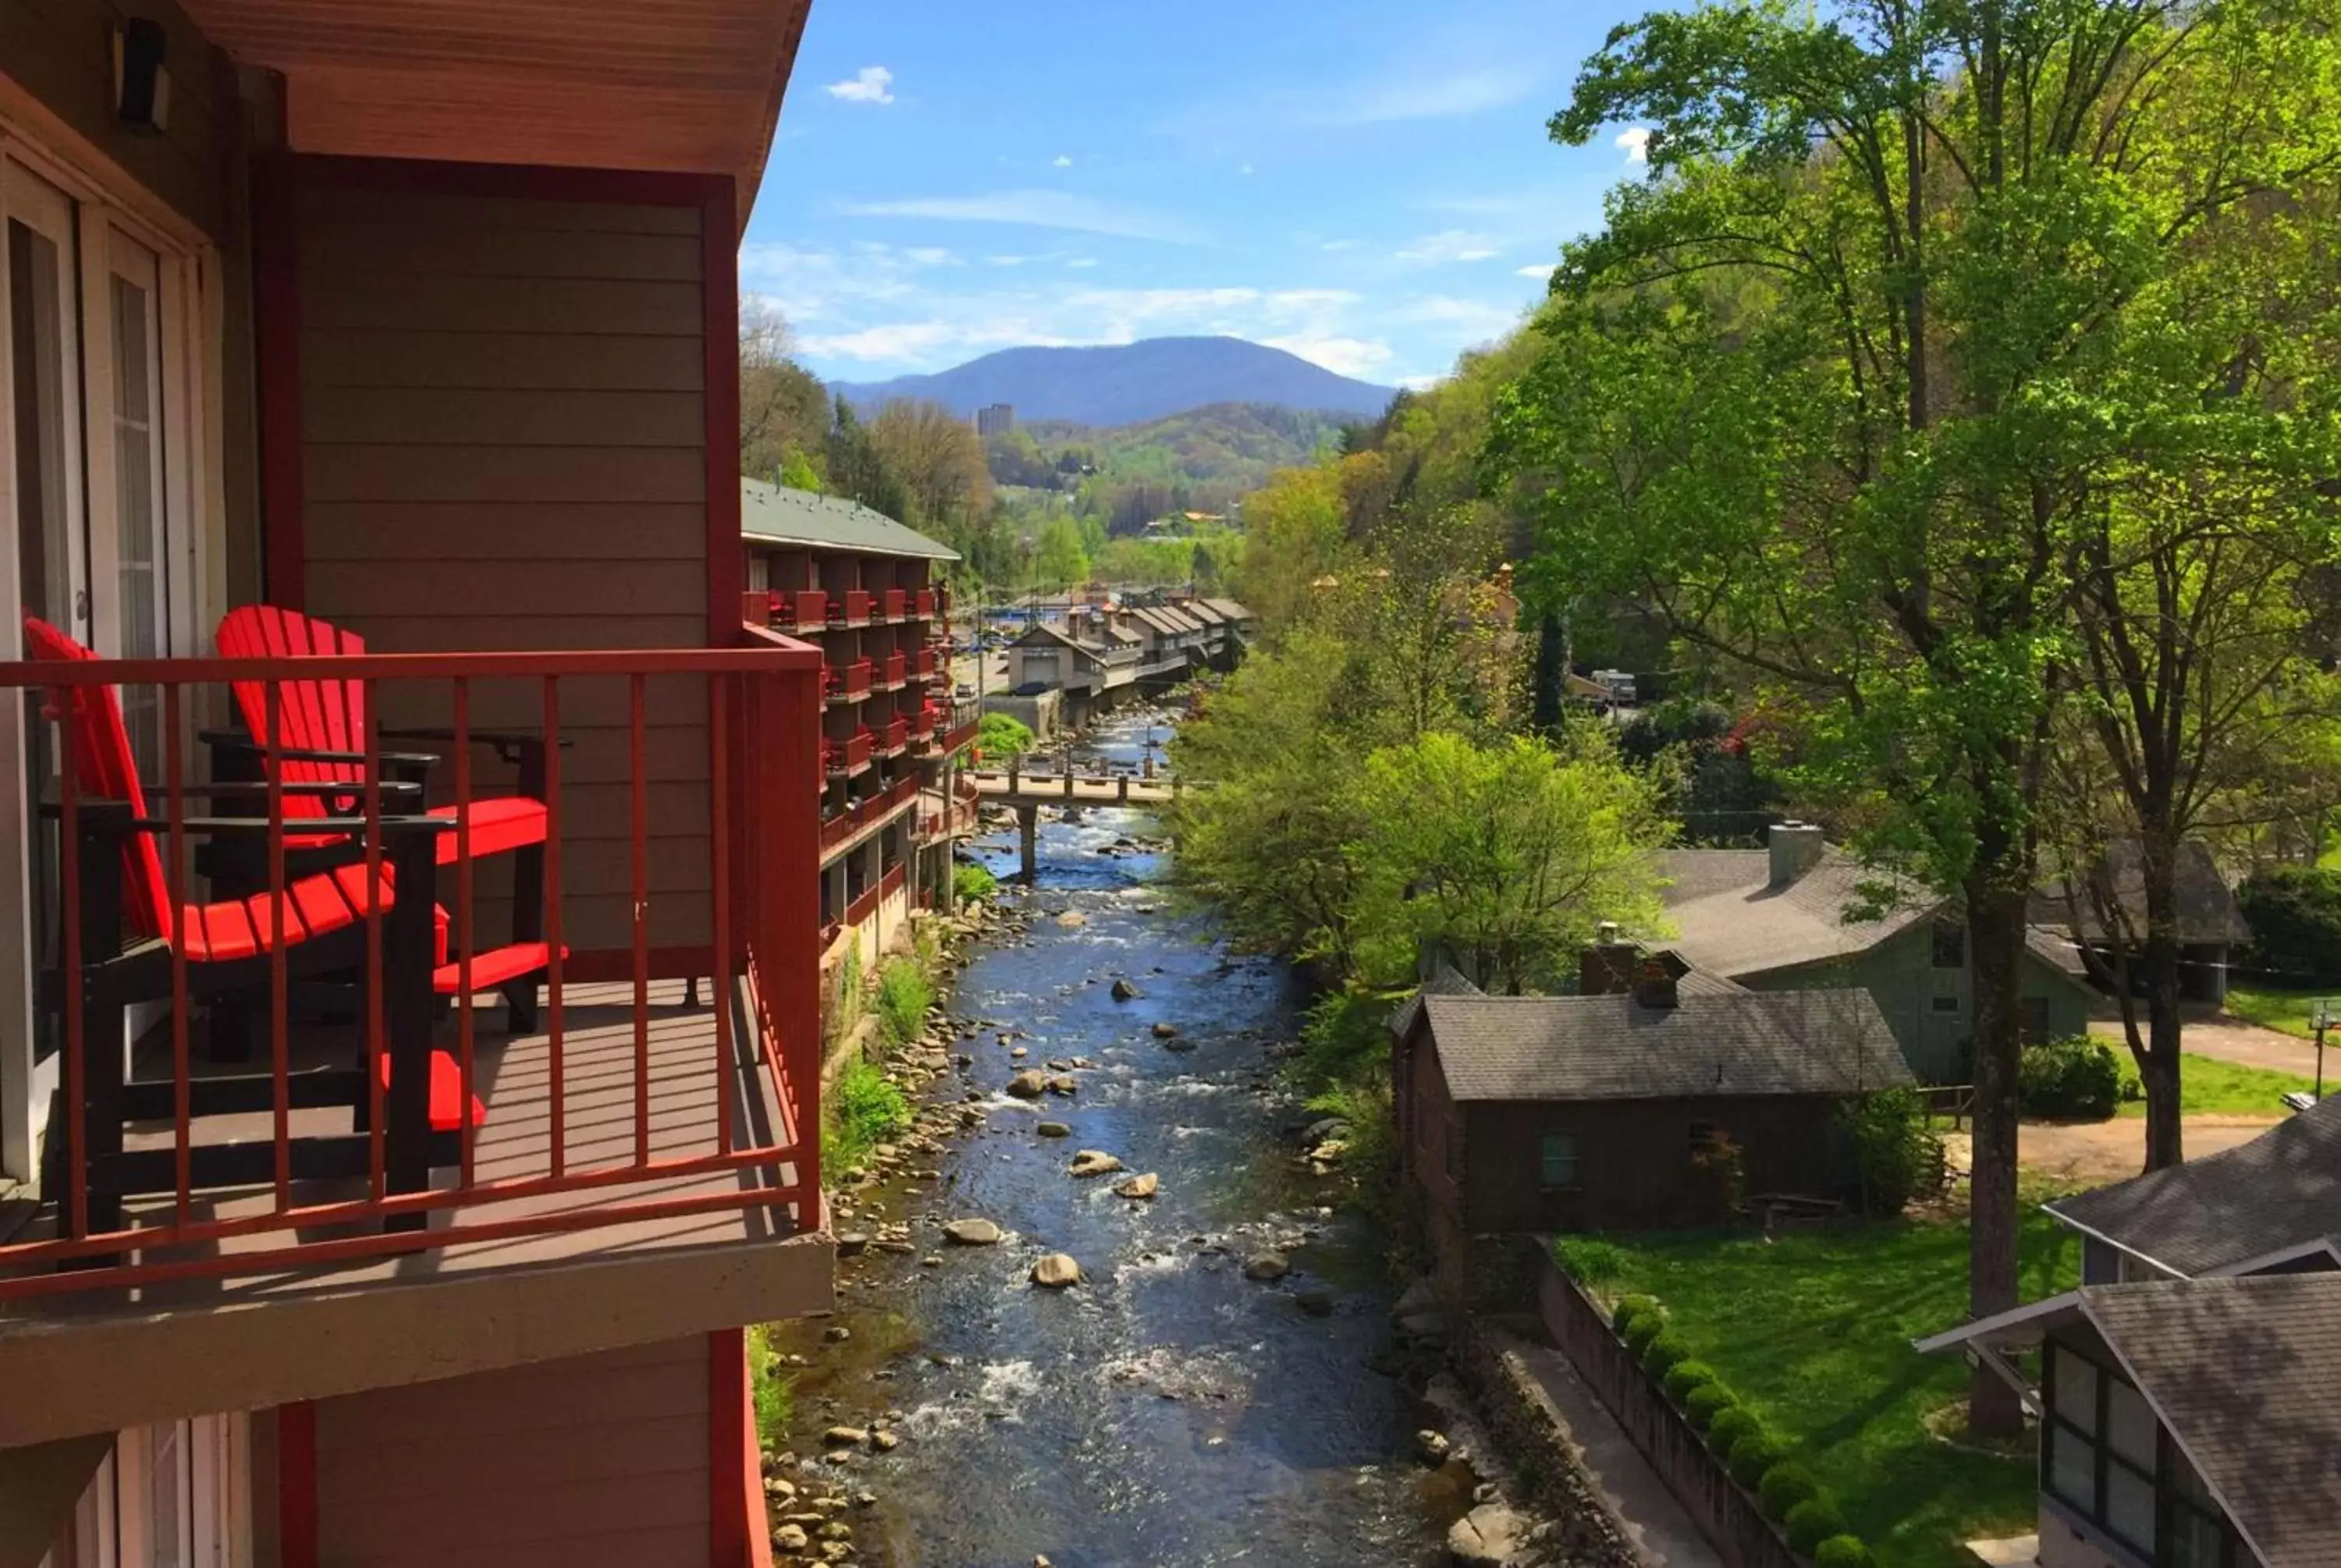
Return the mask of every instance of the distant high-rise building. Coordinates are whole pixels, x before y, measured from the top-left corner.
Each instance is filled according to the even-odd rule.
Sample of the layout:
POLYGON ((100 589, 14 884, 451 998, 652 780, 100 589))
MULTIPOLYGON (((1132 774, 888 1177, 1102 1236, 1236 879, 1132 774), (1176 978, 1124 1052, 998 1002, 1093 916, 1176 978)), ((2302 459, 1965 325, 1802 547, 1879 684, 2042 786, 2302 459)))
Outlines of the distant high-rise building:
POLYGON ((981 438, 987 439, 1011 432, 1015 427, 1015 412, 1012 404, 996 403, 981 409, 974 415, 976 429, 981 438))

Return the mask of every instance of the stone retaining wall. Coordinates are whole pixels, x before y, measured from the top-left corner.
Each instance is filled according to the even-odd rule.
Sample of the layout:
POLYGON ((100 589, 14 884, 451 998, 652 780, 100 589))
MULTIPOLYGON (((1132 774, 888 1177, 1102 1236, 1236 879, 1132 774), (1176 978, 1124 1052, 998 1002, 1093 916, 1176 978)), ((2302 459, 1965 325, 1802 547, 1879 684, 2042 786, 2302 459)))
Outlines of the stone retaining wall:
POLYGON ((1808 1568, 1747 1491, 1731 1479, 1726 1467, 1613 1331, 1603 1313, 1559 1267, 1547 1249, 1538 1287, 1539 1313, 1548 1333, 1730 1568, 1808 1568))
POLYGON ((1511 1335, 1483 1320, 1470 1319, 1452 1344, 1449 1359, 1474 1399, 1477 1414, 1500 1451, 1505 1465, 1519 1475, 1535 1509, 1552 1523, 1544 1548, 1549 1559, 1580 1568, 1648 1568, 1602 1494, 1584 1469, 1563 1419, 1533 1372, 1510 1346, 1511 1335))

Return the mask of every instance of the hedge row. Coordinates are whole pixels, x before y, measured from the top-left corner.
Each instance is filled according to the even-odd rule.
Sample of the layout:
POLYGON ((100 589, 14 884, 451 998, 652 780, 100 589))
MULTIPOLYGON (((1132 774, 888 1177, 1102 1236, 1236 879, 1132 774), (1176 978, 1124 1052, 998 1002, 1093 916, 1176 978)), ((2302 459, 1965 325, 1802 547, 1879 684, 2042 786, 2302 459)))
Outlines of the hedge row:
POLYGON ((1734 1480, 1755 1494, 1768 1517, 1784 1527, 1792 1548, 1821 1568, 1874 1568, 1867 1546, 1847 1529, 1843 1518, 1812 1475, 1731 1394, 1710 1365, 1691 1358, 1680 1340, 1668 1330, 1664 1313, 1653 1297, 1637 1295, 1621 1298, 1611 1310, 1612 1327, 1726 1466, 1734 1480))

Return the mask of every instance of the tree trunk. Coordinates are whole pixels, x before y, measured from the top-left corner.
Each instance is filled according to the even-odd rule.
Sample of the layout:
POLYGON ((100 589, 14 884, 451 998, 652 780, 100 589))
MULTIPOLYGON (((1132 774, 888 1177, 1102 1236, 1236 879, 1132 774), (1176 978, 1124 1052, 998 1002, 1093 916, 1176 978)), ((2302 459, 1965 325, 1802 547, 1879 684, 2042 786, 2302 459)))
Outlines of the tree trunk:
POLYGON ((2146 1097, 2147 1124, 2144 1169, 2151 1172, 2183 1161, 2180 1099, 2181 1052, 2181 956, 2177 912, 2176 846, 2164 836, 2149 832, 2141 839, 2141 864, 2147 925, 2143 956, 2148 1003, 2148 1030, 2144 1057, 2137 1063, 2146 1097))
MULTIPOLYGON (((2026 898, 2000 887, 1999 868, 1980 857, 1967 896, 1974 1004, 1973 1083, 1973 1155, 1970 1190, 1970 1315, 1978 1319, 2008 1309, 2017 1303, 2017 1080, 2020 1039, 2019 978, 2026 931, 2026 898)), ((1977 1436, 2003 1438, 2020 1434, 2023 1412, 2014 1390, 1980 1363, 1971 1381, 1969 1430, 1977 1436)))
POLYGON ((1530 723, 1537 732, 1549 735, 1557 734, 1561 728, 1568 655, 1567 632, 1560 615, 1548 610, 1538 617, 1538 643, 1533 675, 1530 723))

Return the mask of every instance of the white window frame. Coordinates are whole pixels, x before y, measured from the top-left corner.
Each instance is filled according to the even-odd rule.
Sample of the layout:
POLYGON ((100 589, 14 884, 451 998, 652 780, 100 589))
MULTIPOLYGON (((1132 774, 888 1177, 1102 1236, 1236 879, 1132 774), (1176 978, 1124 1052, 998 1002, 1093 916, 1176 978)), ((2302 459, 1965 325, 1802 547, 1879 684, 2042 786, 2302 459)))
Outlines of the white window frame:
POLYGON ((73 1552, 65 1556, 52 1549, 40 1568, 253 1568, 249 1416, 233 1412, 125 1430, 117 1435, 75 1507, 73 1552), (174 1534, 183 1544, 174 1562, 154 1561, 156 1533, 153 1507, 155 1456, 168 1446, 180 1468, 174 1534))

